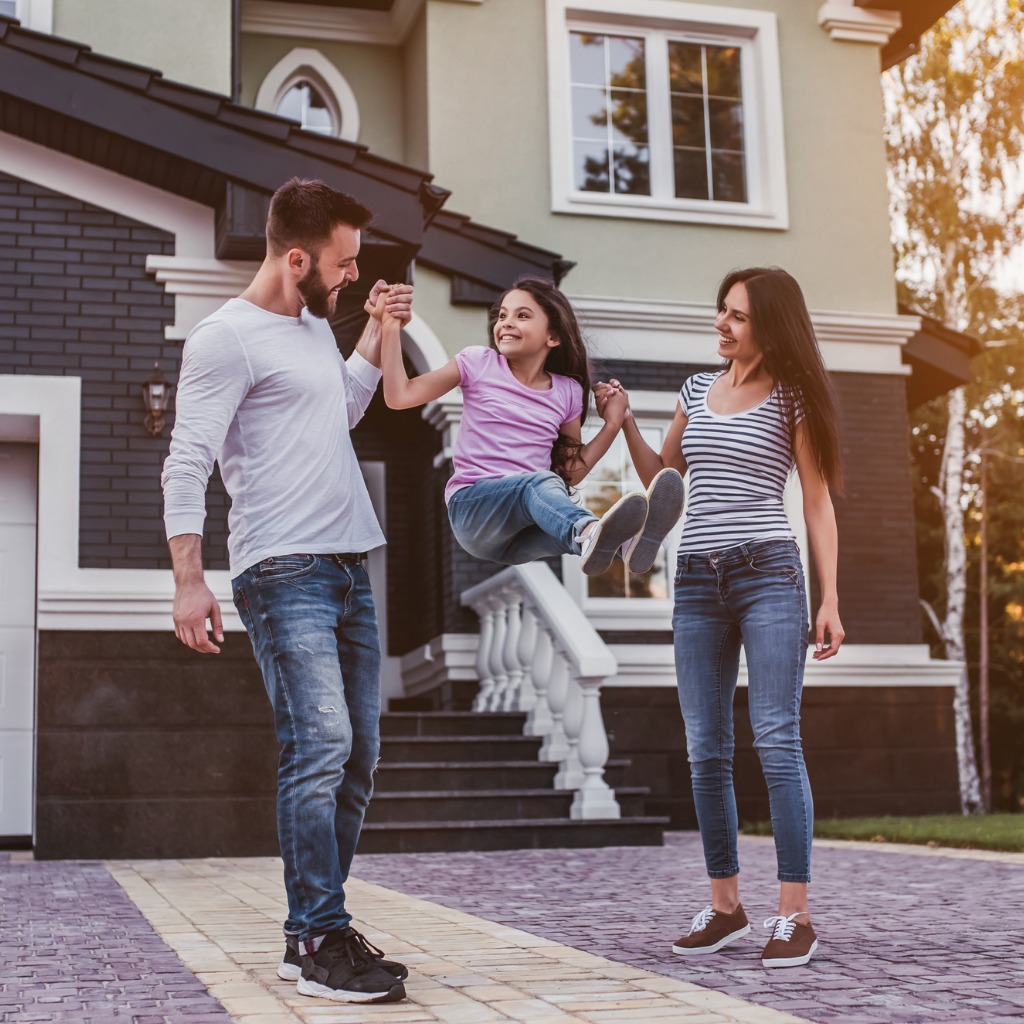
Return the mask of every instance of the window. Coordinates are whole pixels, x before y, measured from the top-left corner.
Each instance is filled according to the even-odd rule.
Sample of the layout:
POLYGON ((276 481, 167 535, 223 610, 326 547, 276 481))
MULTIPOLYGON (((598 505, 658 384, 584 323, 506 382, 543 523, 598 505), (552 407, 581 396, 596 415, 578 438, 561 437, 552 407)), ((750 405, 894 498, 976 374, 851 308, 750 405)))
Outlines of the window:
POLYGON ((255 108, 272 112, 298 122, 305 130, 353 141, 357 140, 359 132, 359 111, 355 96, 343 75, 320 51, 306 48, 296 48, 291 51, 269 71, 260 86, 255 101, 255 108))
POLYGON ((774 14, 660 0, 548 0, 553 210, 566 212, 783 228, 787 226, 781 96, 774 14))
POLYGON ((0 15, 17 19, 23 27, 44 33, 51 33, 53 24, 53 0, 0 0, 0 15))

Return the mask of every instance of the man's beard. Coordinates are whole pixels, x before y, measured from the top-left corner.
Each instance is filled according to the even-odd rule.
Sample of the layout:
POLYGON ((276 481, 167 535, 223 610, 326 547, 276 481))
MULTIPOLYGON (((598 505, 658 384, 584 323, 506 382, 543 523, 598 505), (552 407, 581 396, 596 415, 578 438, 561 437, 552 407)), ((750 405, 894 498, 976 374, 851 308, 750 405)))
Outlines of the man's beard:
MULTIPOLYGON (((328 319, 334 314, 337 300, 337 292, 333 289, 328 289, 319 270, 317 256, 312 256, 310 268, 305 277, 297 283, 297 289, 306 307, 313 316, 322 319, 328 319)), ((342 287, 348 282, 343 282, 342 287)))

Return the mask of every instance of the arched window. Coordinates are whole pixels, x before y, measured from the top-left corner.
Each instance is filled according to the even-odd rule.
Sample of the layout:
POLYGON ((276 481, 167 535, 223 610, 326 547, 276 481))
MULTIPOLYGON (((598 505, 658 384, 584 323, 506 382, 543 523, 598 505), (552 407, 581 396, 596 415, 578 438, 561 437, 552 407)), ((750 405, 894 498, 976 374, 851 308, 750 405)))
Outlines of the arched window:
POLYGON ((309 131, 355 141, 359 132, 359 112, 355 97, 343 75, 319 51, 305 48, 295 48, 279 61, 265 77, 257 93, 255 105, 258 109, 269 111, 296 121, 309 131))

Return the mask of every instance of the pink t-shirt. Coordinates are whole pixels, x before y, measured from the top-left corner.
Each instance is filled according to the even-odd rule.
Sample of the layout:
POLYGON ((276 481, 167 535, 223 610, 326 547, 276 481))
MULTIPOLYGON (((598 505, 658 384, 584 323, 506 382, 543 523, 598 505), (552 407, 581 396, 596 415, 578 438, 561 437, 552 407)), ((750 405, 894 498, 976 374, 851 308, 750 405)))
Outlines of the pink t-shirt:
POLYGON ((551 388, 543 391, 526 387, 514 377, 505 358, 489 347, 471 346, 456 356, 464 402, 462 419, 453 455, 454 472, 445 489, 446 503, 455 491, 482 480, 550 470, 552 449, 562 424, 577 418, 582 414, 583 393, 579 383, 563 375, 551 374, 551 388))

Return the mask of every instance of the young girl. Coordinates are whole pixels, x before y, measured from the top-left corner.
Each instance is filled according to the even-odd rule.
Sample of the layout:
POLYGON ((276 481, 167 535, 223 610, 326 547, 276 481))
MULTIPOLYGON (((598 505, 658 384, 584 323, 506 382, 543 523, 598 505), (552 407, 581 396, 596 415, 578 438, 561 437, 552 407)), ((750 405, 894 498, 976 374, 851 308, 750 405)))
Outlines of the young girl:
MULTIPOLYGON (((660 454, 650 450, 630 416, 624 421, 625 438, 641 480, 651 479, 669 465, 690 473, 690 497, 679 548, 673 625, 679 698, 684 719, 694 799, 711 889, 711 904, 694 917, 689 933, 675 941, 673 952, 684 955, 711 954, 751 931, 739 899, 736 806, 732 774, 734 739, 732 711, 741 644, 747 657, 749 712, 756 748, 768 788, 780 884, 779 911, 764 924, 772 930, 761 956, 765 967, 795 966, 808 962, 818 944, 807 907, 813 809, 800 738, 800 703, 808 631, 803 566, 783 505, 783 489, 794 464, 802 486, 804 515, 822 596, 815 622, 815 661, 835 656, 845 635, 838 614, 836 521, 829 490, 841 487, 839 440, 833 394, 799 285, 779 268, 754 268, 730 273, 719 287, 716 324, 725 370, 697 374, 686 381, 660 454)), ((598 388, 598 406, 618 400, 621 389, 615 381, 598 388)))
POLYGON ((601 518, 571 500, 568 489, 583 479, 608 449, 621 426, 628 403, 623 393, 602 404, 603 427, 588 444, 580 440, 591 383, 589 360, 571 303, 550 281, 524 277, 499 299, 489 315, 490 347, 470 346, 441 368, 409 380, 402 361, 399 322, 378 305, 383 321, 382 362, 385 400, 389 408, 410 408, 437 399, 459 385, 464 393, 463 414, 445 497, 454 534, 462 547, 479 558, 507 564, 519 564, 561 553, 580 553, 582 570, 590 576, 605 572, 619 554, 631 572, 642 573, 651 569, 660 545, 683 511, 683 480, 673 468, 655 475, 647 493, 627 493, 601 518))

